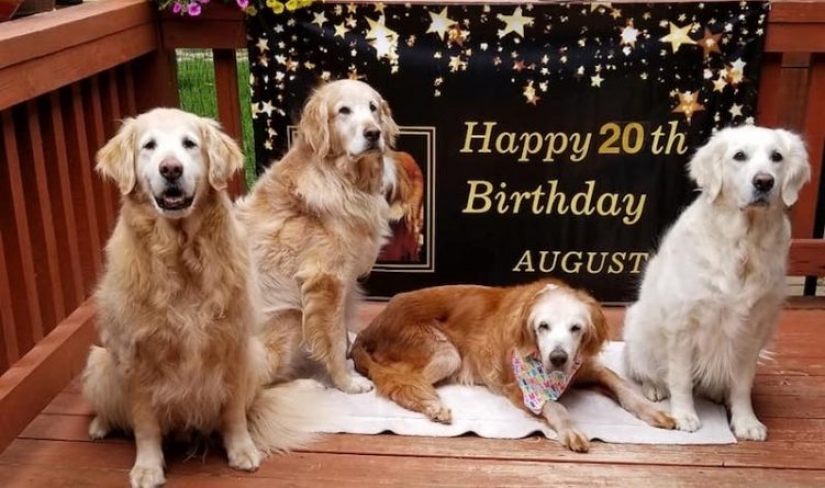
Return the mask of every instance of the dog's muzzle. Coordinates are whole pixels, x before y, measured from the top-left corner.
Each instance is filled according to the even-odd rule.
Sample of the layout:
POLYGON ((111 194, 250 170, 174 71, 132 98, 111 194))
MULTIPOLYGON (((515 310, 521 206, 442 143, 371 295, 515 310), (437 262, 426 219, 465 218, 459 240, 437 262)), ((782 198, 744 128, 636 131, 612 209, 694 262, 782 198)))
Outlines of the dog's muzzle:
POLYGON ((183 191, 176 185, 168 185, 164 191, 158 196, 157 194, 154 198, 159 208, 166 211, 178 211, 188 209, 194 203, 194 195, 190 196, 185 195, 183 191))
POLYGON ((752 181, 753 191, 753 198, 749 204, 749 206, 766 206, 770 204, 769 196, 775 184, 775 178, 769 174, 760 172, 755 175, 752 181))

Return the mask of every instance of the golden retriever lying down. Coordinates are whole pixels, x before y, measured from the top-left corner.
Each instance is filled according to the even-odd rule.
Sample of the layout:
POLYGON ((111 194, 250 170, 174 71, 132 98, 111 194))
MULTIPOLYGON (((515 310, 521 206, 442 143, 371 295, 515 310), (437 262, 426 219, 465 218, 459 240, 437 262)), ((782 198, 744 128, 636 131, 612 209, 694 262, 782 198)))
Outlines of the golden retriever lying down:
POLYGON ((117 183, 123 196, 119 220, 106 248, 106 268, 96 293, 102 347, 92 347, 83 379, 83 391, 97 415, 89 426, 92 438, 102 438, 114 429, 134 432, 137 454, 130 478, 133 487, 152 487, 164 484, 162 437, 168 434, 220 431, 231 467, 253 471, 261 463, 261 452, 294 448, 310 439, 306 432, 312 419, 322 414, 310 391, 296 391, 290 386, 264 390, 266 354, 262 344, 253 336, 258 318, 247 245, 225 190, 227 179, 242 166, 243 156, 233 140, 219 130, 217 123, 178 110, 157 109, 125 122, 118 134, 97 153, 97 170, 117 183))
POLYGON ((248 231, 254 265, 259 274, 260 291, 269 323, 266 341, 271 361, 271 379, 280 380, 294 376, 304 357, 304 346, 314 361, 323 365, 334 385, 342 391, 353 393, 369 391, 373 385, 365 378, 346 368, 347 337, 345 324, 353 316, 359 295, 357 279, 371 271, 381 246, 389 235, 389 206, 384 194, 385 176, 395 174, 385 171, 385 152, 392 146, 398 130, 386 101, 367 84, 352 80, 341 80, 323 85, 311 95, 304 108, 298 129, 298 137, 283 159, 274 163, 260 178, 248 196, 237 204, 240 218, 248 231))
POLYGON ((568 384, 592 384, 605 390, 627 410, 651 425, 672 430, 676 423, 601 363, 598 354, 608 335, 608 327, 600 307, 593 298, 558 281, 543 280, 529 284, 505 288, 464 285, 433 287, 396 295, 354 342, 352 352, 357 370, 371 377, 379 393, 406 408, 423 413, 435 421, 451 423, 451 413, 441 402, 434 385, 442 382, 484 385, 511 400, 515 405, 543 418, 558 434, 559 441, 572 451, 589 451, 589 441, 573 424, 565 407, 556 401, 568 384))

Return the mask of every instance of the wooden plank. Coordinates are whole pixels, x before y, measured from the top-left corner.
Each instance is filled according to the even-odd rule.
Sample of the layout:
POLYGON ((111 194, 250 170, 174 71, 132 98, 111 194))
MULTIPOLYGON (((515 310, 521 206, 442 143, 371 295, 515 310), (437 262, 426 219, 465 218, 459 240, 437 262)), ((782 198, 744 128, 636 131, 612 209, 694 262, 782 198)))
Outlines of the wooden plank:
MULTIPOLYGON (((794 239, 792 243, 789 258, 789 262, 787 274, 790 276, 825 276, 825 240, 821 239, 794 239)), ((808 216, 800 213, 800 219, 804 219, 808 216)))
POLYGON ((770 24, 783 23, 825 23, 825 3, 818 1, 778 1, 774 0, 771 5, 771 11, 768 20, 770 24))
POLYGON ((14 124, 11 111, 7 110, 0 112, 2 124, 6 162, 17 240, 18 255, 10 259, 19 261, 20 271, 23 276, 18 275, 23 287, 16 287, 18 291, 12 303, 20 303, 28 312, 24 319, 18 315, 16 323, 19 350, 27 351, 39 340, 43 337, 43 321, 40 308, 40 300, 36 282, 35 267, 32 255, 32 245, 26 208, 27 202, 24 191, 14 124))
POLYGON ((2 349, 0 349, 0 374, 9 368, 9 366, 19 359, 19 352, 17 344, 17 336, 12 305, 12 298, 7 261, 7 256, 5 250, 4 239, 2 228, 0 228, 0 341, 2 341, 2 349))
MULTIPOLYGON (((55 324, 67 316, 67 312, 63 290, 63 278, 58 253, 53 211, 53 205, 49 190, 48 177, 45 160, 44 143, 38 110, 38 100, 27 102, 26 107, 29 140, 31 145, 31 153, 36 182, 38 207, 39 207, 41 228, 46 252, 46 267, 48 280, 44 280, 44 284, 41 288, 41 294, 46 297, 51 296, 51 305, 48 316, 49 320, 44 326, 44 333, 48 333, 55 324)), ((43 308, 47 299, 40 303, 43 308)))
POLYGON ((121 73, 123 78, 126 106, 124 110, 124 113, 129 116, 133 116, 137 114, 137 110, 134 81, 134 75, 131 62, 121 66, 121 73))
MULTIPOLYGON (((107 71, 103 84, 105 87, 105 95, 103 99, 103 112, 106 140, 114 136, 122 123, 123 115, 121 109, 121 98, 118 92, 118 86, 116 72, 115 68, 107 71)), ((112 216, 114 220, 119 211, 120 204, 119 191, 115 185, 110 183, 106 185, 108 189, 111 200, 109 203, 112 216)), ((110 225, 110 230, 114 228, 114 221, 110 225)))
POLYGON ((137 59, 133 62, 134 83, 139 89, 135 92, 137 113, 141 113, 156 107, 180 107, 177 74, 177 63, 174 50, 158 49, 147 55, 137 59))
POLYGON ((28 60, 0 70, 0 110, 41 95, 129 61, 157 49, 159 43, 155 25, 145 24, 105 36, 81 45, 71 47, 49 56, 28 60))
POLYGON ((96 334, 93 322, 96 308, 88 301, 78 308, 4 374, 0 378, 0 452, 10 443, 68 382, 72 380, 80 371, 84 363, 88 348, 96 334))
POLYGON ((777 126, 778 114, 779 109, 778 98, 782 58, 781 54, 773 53, 765 53, 763 57, 759 78, 759 86, 757 108, 757 122, 761 125, 772 127, 777 126))
POLYGON ((792 24, 784 23, 774 23, 769 25, 766 31, 765 48, 766 52, 772 52, 789 53, 793 52, 812 53, 821 53, 825 52, 825 23, 796 23, 792 24))
POLYGON ((72 294, 67 303, 67 313, 70 312, 86 298, 78 234, 77 218, 75 214, 75 206, 72 193, 80 189, 73 189, 69 171, 75 171, 74 167, 70 170, 67 146, 66 132, 64 128, 64 120, 59 92, 52 92, 49 97, 49 103, 52 139, 53 143, 53 160, 55 165, 59 184, 59 192, 64 221, 63 226, 65 230, 62 241, 66 245, 68 252, 68 259, 65 267, 66 273, 70 278, 64 281, 71 284, 72 294))
POLYGON ((78 219, 78 234, 86 245, 82 246, 85 252, 83 261, 84 265, 84 282, 87 294, 96 280, 101 268, 101 254, 102 244, 100 236, 95 197, 94 180, 92 173, 93 161, 90 157, 86 128, 83 97, 79 82, 71 86, 67 108, 70 115, 69 122, 66 126, 68 136, 71 142, 68 147, 70 156, 70 160, 76 169, 72 172, 75 201, 75 206, 85 212, 85 218, 78 219))
MULTIPOLYGON (((825 55, 813 56, 810 71, 810 82, 808 86, 807 105, 805 106, 804 135, 808 149, 811 168, 811 182, 802 189, 799 196, 799 200, 793 210, 793 231, 795 237, 815 237, 821 235, 822 229, 814 229, 817 201, 823 191, 820 185, 825 146, 825 89, 825 55)), ((820 260, 825 260, 825 255, 820 254, 820 260)))
MULTIPOLYGON (((181 462, 182 455, 170 456, 168 460, 167 478, 176 486, 231 486, 271 486, 275 480, 289 486, 296 484, 308 486, 333 483, 337 486, 449 486, 476 487, 481 486, 520 487, 537 486, 602 485, 606 479, 620 480, 629 486, 674 486, 663 480, 679 480, 679 486, 740 487, 744 482, 751 486, 810 486, 825 482, 825 471, 813 470, 710 467, 699 469, 687 466, 621 465, 607 465, 588 461, 589 454, 568 454, 566 461, 558 462, 466 458, 460 456, 435 458, 400 455, 364 455, 299 452, 266 460, 255 474, 240 473, 228 467, 222 456, 212 451, 200 462, 181 462)), ((134 461, 134 447, 125 443, 86 443, 16 440, 0 458, 0 475, 7 479, 25 481, 12 486, 45 486, 35 477, 64 468, 74 470, 113 470, 125 480, 125 472, 134 461)), ((51 479, 50 483, 82 477, 67 472, 51 479)), ((82 478, 90 481, 98 479, 87 475, 82 478)))
MULTIPOLYGON (((243 127, 241 121, 241 115, 236 53, 234 49, 214 49, 213 53, 218 111, 219 119, 226 133, 235 139, 243 147, 243 127)), ((242 171, 234 175, 228 186, 228 192, 234 197, 242 195, 245 189, 245 175, 242 171)))
POLYGON ((88 43, 105 36, 137 26, 151 24, 154 20, 153 6, 142 0, 108 0, 104 2, 89 2, 76 6, 71 9, 61 10, 58 15, 39 15, 18 19, 13 23, 4 24, 0 34, 0 69, 32 59, 47 56, 77 45, 88 43))
MULTIPOLYGON (((94 154, 106 143, 106 137, 102 104, 102 93, 97 75, 89 79, 86 101, 88 108, 86 122, 86 127, 90 148, 89 159, 94 161, 94 154)), ((96 187, 98 191, 98 195, 102 195, 100 202, 103 218, 98 220, 100 235, 108 237, 114 223, 114 209, 115 201, 113 183, 101 178, 95 178, 96 187)))
POLYGON ((200 20, 193 22, 189 19, 177 17, 164 19, 162 25, 163 45, 169 49, 189 48, 224 49, 232 50, 246 47, 246 30, 242 17, 232 20, 225 21, 219 20, 200 20))

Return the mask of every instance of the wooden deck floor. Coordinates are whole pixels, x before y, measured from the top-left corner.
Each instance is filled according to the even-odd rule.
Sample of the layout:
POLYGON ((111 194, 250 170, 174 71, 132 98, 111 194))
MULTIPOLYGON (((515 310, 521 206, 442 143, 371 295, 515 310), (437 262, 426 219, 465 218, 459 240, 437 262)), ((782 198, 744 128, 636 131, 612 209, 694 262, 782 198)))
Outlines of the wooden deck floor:
MULTIPOLYGON (((333 483, 336 488, 382 486, 602 486, 653 486, 752 487, 825 486, 825 310, 788 310, 783 313, 781 329, 771 348, 776 352, 775 361, 760 366, 755 389, 755 408, 760 418, 768 425, 770 440, 764 443, 744 442, 727 446, 649 446, 594 443, 590 454, 573 454, 553 443, 536 437, 512 441, 483 439, 472 436, 448 439, 416 438, 391 435, 368 436, 330 435, 307 450, 269 458, 255 474, 239 473, 227 467, 221 451, 189 459, 182 453, 172 452, 167 455, 167 487, 220 487, 325 486, 333 483)), ((6 488, 127 486, 127 475, 135 454, 132 442, 123 438, 92 442, 85 435, 91 414, 74 381, 58 396, 0 456, 0 485, 6 488)), ((614 326, 621 320, 622 310, 613 308, 607 313, 614 326)), ((362 313, 362 322, 372 316, 379 306, 369 304, 362 313)))

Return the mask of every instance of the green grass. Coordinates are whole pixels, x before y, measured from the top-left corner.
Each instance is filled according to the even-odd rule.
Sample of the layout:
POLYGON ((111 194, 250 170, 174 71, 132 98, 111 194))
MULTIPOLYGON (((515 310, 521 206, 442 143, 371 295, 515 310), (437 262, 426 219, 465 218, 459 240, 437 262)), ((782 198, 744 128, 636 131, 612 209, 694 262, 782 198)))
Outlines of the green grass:
MULTIPOLYGON (((187 49, 178 51, 178 79, 181 108, 199 115, 211 117, 217 119, 217 102, 213 64, 210 50, 187 49)), ((255 156, 251 112, 251 102, 249 82, 249 65, 245 50, 239 50, 237 55, 239 93, 241 109, 241 120, 243 132, 243 148, 245 155, 245 175, 248 188, 255 182, 255 156)))

